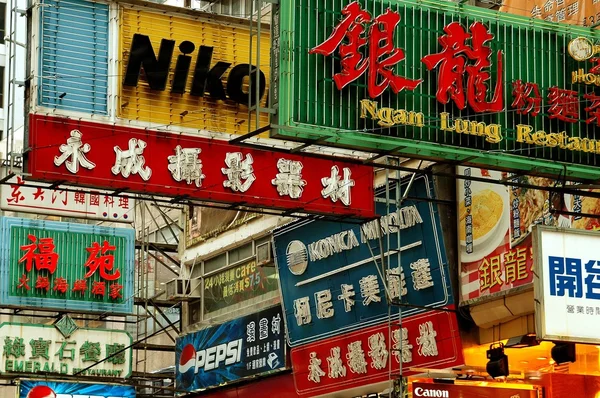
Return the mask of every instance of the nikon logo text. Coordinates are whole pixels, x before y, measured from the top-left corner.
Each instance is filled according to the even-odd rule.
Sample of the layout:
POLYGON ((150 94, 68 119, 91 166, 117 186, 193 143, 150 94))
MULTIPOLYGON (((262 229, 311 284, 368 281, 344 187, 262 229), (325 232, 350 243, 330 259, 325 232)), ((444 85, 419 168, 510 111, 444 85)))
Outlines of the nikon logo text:
POLYGON ((441 390, 433 389, 425 389, 421 387, 417 387, 416 389, 415 387, 414 393, 415 397, 438 397, 449 398, 449 393, 450 392, 441 390))

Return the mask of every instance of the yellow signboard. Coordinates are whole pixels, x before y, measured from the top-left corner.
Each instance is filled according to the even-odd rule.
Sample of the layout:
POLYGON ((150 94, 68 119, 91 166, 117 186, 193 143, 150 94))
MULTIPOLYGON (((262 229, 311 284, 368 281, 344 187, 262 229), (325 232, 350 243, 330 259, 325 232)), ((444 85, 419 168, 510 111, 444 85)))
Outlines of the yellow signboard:
POLYGON ((583 26, 591 26, 600 21, 600 1, 596 0, 504 0, 500 9, 500 11, 546 20, 546 21, 566 23, 583 26))
MULTIPOLYGON (((256 78, 255 66, 250 63, 250 22, 241 20, 211 18, 200 16, 196 17, 123 8, 120 19, 120 54, 119 67, 122 76, 119 99, 117 105, 117 114, 120 118, 161 125, 235 134, 247 134, 249 122, 255 130, 255 111, 248 121, 249 90, 255 91, 257 84, 261 95, 260 104, 264 108, 267 103, 269 78, 270 40, 268 29, 263 27, 261 31, 259 77, 256 78)), ((252 37, 252 59, 255 64, 257 49, 257 35, 252 37)), ((260 127, 268 125, 268 115, 263 112, 260 119, 260 127)))

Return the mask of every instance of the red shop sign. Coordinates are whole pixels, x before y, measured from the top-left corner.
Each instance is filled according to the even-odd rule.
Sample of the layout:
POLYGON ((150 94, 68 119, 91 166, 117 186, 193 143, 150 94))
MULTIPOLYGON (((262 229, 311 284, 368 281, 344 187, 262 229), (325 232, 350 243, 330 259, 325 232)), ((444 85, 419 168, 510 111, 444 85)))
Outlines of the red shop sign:
POLYGON ((32 179, 163 196, 185 198, 263 208, 272 208, 312 213, 350 215, 365 218, 374 217, 373 171, 372 167, 345 162, 245 148, 232 145, 225 141, 206 139, 199 137, 32 114, 30 118, 29 141, 30 150, 27 155, 27 165, 32 179))
POLYGON ((425 368, 441 369, 464 364, 461 342, 455 313, 443 311, 428 311, 402 320, 402 331, 396 323, 391 328, 391 334, 387 323, 379 325, 292 349, 291 354, 294 378, 297 391, 300 396, 313 396, 360 387, 388 380, 391 360, 392 372, 398 373, 401 359, 403 363, 403 376, 417 373, 410 368, 425 368))

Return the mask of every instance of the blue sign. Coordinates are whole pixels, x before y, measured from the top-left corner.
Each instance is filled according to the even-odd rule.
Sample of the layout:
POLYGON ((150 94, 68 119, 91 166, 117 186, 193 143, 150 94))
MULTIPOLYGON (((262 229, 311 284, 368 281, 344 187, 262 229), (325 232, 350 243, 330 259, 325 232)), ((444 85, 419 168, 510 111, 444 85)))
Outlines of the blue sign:
POLYGON ((21 380, 19 390, 19 398, 92 398, 136 398, 135 388, 131 386, 103 384, 72 383, 26 380, 21 380))
POLYGON ((285 358, 284 324, 282 311, 280 307, 275 307, 240 318, 178 338, 176 344, 176 385, 179 390, 184 390, 189 392, 199 390, 248 377, 285 368, 286 363, 285 358))
MULTIPOLYGON (((400 211, 396 211, 394 194, 385 202, 385 192, 379 191, 376 207, 377 214, 382 218, 361 225, 323 221, 302 221, 282 227, 273 234, 289 342, 292 347, 379 323, 388 318, 388 303, 385 290, 384 277, 392 300, 410 304, 402 307, 392 307, 392 312, 397 314, 401 308, 403 317, 424 311, 424 307, 441 307, 453 303, 445 252, 437 207, 433 202, 433 189, 427 176, 421 176, 414 180, 407 199, 403 201, 400 211), (386 274, 382 275, 382 256, 386 264, 386 274)), ((407 186, 406 182, 400 186, 403 194, 407 186)))

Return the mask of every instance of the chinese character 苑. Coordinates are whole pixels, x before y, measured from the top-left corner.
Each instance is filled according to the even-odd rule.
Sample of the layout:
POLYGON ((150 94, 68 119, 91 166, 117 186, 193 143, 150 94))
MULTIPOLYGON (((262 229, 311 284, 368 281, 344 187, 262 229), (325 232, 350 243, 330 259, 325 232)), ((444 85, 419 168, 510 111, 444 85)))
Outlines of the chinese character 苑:
POLYGON ((367 373, 367 363, 365 359, 365 355, 363 350, 361 341, 355 341, 348 344, 348 351, 346 355, 347 362, 348 366, 352 372, 360 374, 367 373))
POLYGON ((432 321, 428 321, 424 323, 419 325, 420 336, 416 340, 419 347, 418 350, 419 355, 424 356, 437 356, 438 352, 436 340, 437 333, 434 329, 432 321))
POLYGON ((322 361, 319 358, 318 360, 316 352, 311 352, 310 355, 308 370, 309 371, 308 376, 308 380, 316 383, 320 383, 320 378, 326 374, 320 367, 322 361))
POLYGON ((123 364, 126 362, 125 355, 126 352, 124 344, 113 343, 115 344, 105 344, 106 352, 106 363, 112 363, 116 365, 123 364))
POLYGON ((294 312, 297 322, 298 326, 311 323, 312 319, 310 310, 310 306, 309 297, 304 297, 294 300, 294 312))
POLYGON ((451 100, 462 110, 466 108, 467 100, 474 112, 500 112, 503 108, 503 84, 502 51, 497 51, 497 78, 495 88, 488 87, 491 74, 489 70, 491 66, 490 57, 493 51, 486 45, 493 37, 482 22, 474 22, 469 29, 471 34, 467 33, 462 25, 458 22, 452 22, 443 28, 446 34, 437 39, 443 48, 441 52, 424 56, 422 61, 430 71, 439 66, 438 85, 436 97, 439 102, 446 104, 451 100), (467 72, 467 94, 465 99, 463 76, 467 72), (488 90, 494 93, 491 101, 487 101, 488 90), (466 65, 467 60, 475 61, 470 65, 466 65), (471 39, 471 47, 467 45, 467 39, 471 39))
POLYGON ((30 359, 36 359, 41 357, 49 361, 49 348, 52 341, 50 340, 45 340, 41 337, 36 340, 31 338, 29 345, 30 344, 32 350, 32 354, 30 359))
POLYGON ((379 297, 380 291, 379 283, 376 275, 369 275, 364 277, 359 280, 359 284, 361 292, 361 297, 363 297, 363 305, 368 305, 372 302, 381 302, 381 297, 379 297))
POLYGON ((221 171, 228 179, 222 183, 224 187, 229 188, 235 192, 245 192, 249 189, 256 178, 254 174, 253 163, 253 158, 251 154, 247 154, 245 159, 243 158, 243 154, 240 152, 231 153, 227 152, 225 162, 228 168, 222 168, 221 171))
POLYGON ((85 265, 83 266, 89 268, 88 272, 85 274, 85 278, 89 278, 95 274, 98 269, 100 269, 100 274, 101 278, 111 281, 118 279, 121 275, 119 270, 115 269, 114 273, 110 274, 108 272, 113 270, 114 266, 114 255, 105 253, 108 251, 112 251, 116 250, 116 246, 111 246, 108 241, 104 240, 102 246, 97 242, 93 242, 91 247, 85 249, 90 253, 85 265))
POLYGON ((86 340, 81 347, 79 351, 81 357, 81 361, 86 362, 98 362, 101 354, 100 342, 93 343, 86 340))
POLYGON ((280 196, 288 196, 294 199, 300 198, 303 192, 303 188, 307 183, 302 177, 301 170, 302 172, 303 164, 299 161, 294 161, 286 159, 278 159, 277 166, 279 173, 276 174, 276 178, 272 179, 272 184, 275 185, 280 196))
POLYGON ((343 180, 339 175, 339 168, 336 166, 332 166, 330 177, 322 177, 321 182, 324 188, 321 192, 323 199, 330 198, 335 204, 339 199, 344 205, 349 206, 351 203, 351 193, 350 188, 355 185, 355 181, 351 179, 351 172, 349 168, 343 168, 343 173, 344 175, 343 180))
POLYGON ((327 359, 329 372, 328 373, 329 378, 337 378, 346 376, 346 368, 343 364, 341 357, 341 352, 340 347, 332 347, 330 351, 330 355, 327 359))
POLYGON ((565 296, 566 292, 569 297, 574 297, 579 298, 583 297, 582 274, 581 263, 580 259, 549 256, 549 264, 550 294, 554 296, 565 296))
POLYGON ((345 312, 350 312, 356 301, 352 298, 356 295, 355 294, 353 285, 347 284, 341 284, 341 293, 342 294, 338 295, 338 300, 343 300, 343 301, 345 312))
POLYGON ((18 263, 25 261, 25 266, 26 272, 30 272, 34 263, 37 271, 45 269, 48 270, 52 275, 55 271, 58 263, 59 255, 54 252, 55 247, 53 238, 40 238, 39 243, 36 236, 29 234, 28 238, 32 243, 28 245, 19 246, 21 250, 26 250, 26 252, 18 261, 18 263), (34 252, 39 249, 39 254, 34 252))
POLYGON ((96 164, 87 159, 86 155, 91 149, 90 143, 83 144, 82 139, 82 133, 78 130, 72 130, 66 144, 61 144, 59 149, 62 154, 59 156, 55 156, 54 161, 55 166, 60 166, 65 163, 67 170, 74 174, 78 173, 80 165, 86 169, 91 170, 95 168, 96 164))
POLYGON ((371 98, 375 98, 381 95, 389 85, 396 94, 404 89, 413 90, 420 84, 422 80, 413 80, 394 74, 395 65, 405 59, 403 50, 394 46, 394 31, 400 20, 400 14, 389 9, 374 19, 368 11, 362 9, 359 3, 355 1, 342 8, 343 19, 334 29, 330 37, 308 52, 329 56, 338 48, 342 70, 334 75, 334 80, 339 90, 343 88, 360 77, 368 70, 368 93, 371 98), (369 46, 367 56, 363 57, 361 47, 366 45, 368 40, 369 46), (369 32, 365 36, 366 24, 370 24, 369 32))
POLYGON ((413 286, 416 291, 431 287, 435 284, 432 280, 429 259, 425 258, 422 258, 410 264, 410 268, 413 270, 411 273, 413 280, 413 286))
POLYGON ((121 175, 126 178, 133 174, 138 174, 144 181, 148 181, 150 179, 152 172, 148 166, 144 166, 145 160, 143 152, 147 145, 145 141, 134 138, 131 138, 128 143, 128 150, 121 150, 119 146, 115 146, 114 149, 116 156, 115 163, 111 170, 114 175, 121 175))
POLYGON ((369 336, 368 340, 369 348, 370 350, 368 354, 371 359, 371 367, 377 369, 382 369, 386 367, 388 355, 388 351, 386 345, 384 333, 380 332, 369 336))
POLYGON ((317 318, 322 319, 326 318, 330 318, 334 316, 334 312, 333 305, 331 301, 332 298, 330 289, 319 291, 314 294, 316 302, 316 306, 317 318))
POLYGON ((202 161, 198 158, 201 152, 201 148, 183 148, 178 144, 175 149, 176 154, 168 156, 168 169, 175 181, 186 181, 188 185, 194 183, 197 187, 201 187, 202 181, 206 176, 202 173, 202 161))

